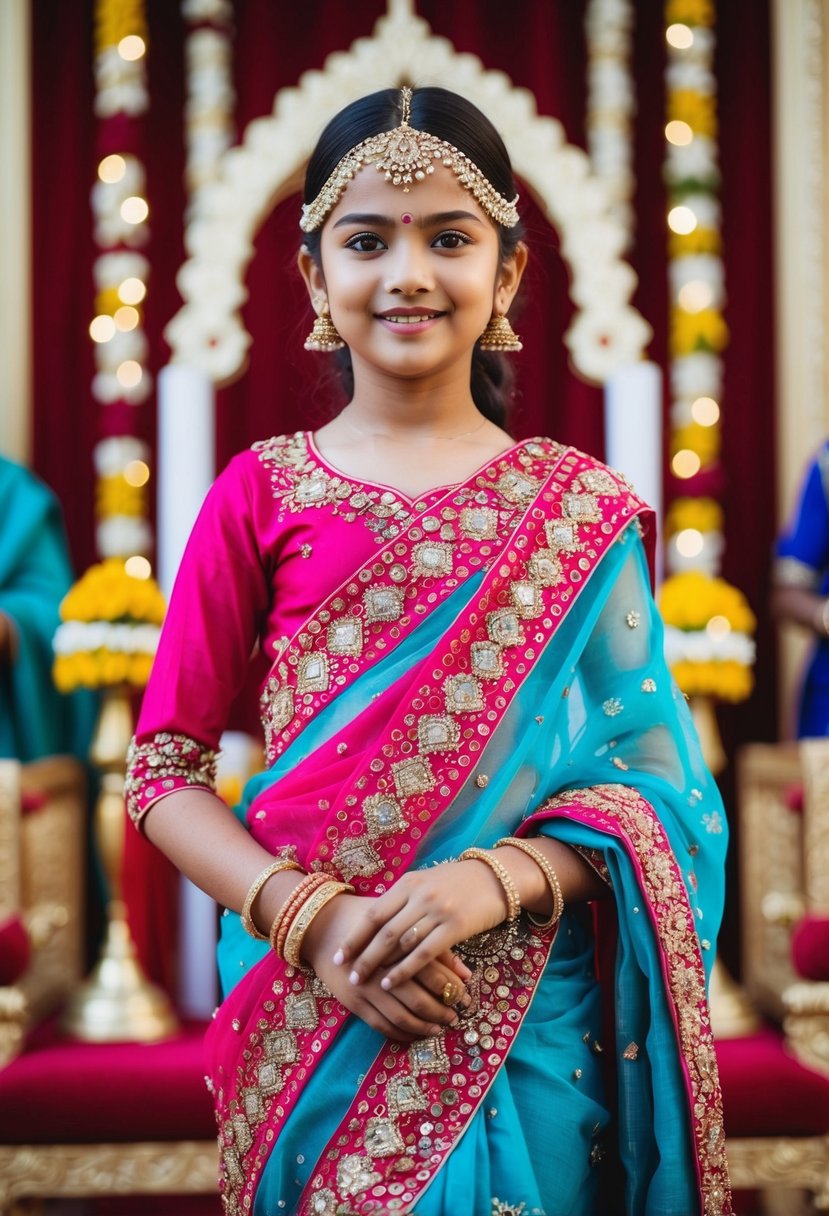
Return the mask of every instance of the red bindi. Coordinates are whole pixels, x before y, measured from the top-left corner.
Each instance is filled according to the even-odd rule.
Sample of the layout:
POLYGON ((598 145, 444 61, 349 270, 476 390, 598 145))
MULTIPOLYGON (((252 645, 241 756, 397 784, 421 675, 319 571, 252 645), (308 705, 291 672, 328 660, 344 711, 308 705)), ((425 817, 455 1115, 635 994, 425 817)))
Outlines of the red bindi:
POLYGON ((409 224, 413 222, 413 216, 409 213, 403 213, 401 217, 401 221, 405 224, 409 224))

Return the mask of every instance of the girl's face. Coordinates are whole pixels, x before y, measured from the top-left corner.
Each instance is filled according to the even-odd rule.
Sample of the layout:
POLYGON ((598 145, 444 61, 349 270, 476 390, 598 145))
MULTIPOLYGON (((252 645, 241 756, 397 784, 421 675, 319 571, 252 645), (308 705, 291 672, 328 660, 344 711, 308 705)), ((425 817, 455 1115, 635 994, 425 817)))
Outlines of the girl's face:
POLYGON ((358 172, 327 219, 321 235, 321 268, 303 251, 299 262, 313 300, 327 299, 332 319, 350 349, 356 375, 362 365, 397 378, 414 379, 455 369, 468 380, 473 346, 495 311, 506 312, 518 286, 527 255, 523 245, 502 265, 497 228, 450 170, 442 166, 408 193, 388 182, 371 165, 358 172))

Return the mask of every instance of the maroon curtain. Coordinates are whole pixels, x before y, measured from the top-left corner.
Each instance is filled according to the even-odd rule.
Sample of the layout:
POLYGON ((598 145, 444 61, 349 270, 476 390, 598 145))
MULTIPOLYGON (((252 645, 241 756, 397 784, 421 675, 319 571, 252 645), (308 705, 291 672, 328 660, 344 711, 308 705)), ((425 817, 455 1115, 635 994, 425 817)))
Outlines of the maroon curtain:
MULTIPOLYGON (((731 342, 725 353, 723 436, 727 520, 725 574, 746 592, 760 619, 757 693, 749 702, 723 715, 727 744, 775 737, 774 661, 767 609, 767 569, 775 518, 771 220, 769 0, 729 0, 718 5, 717 51, 726 279, 731 342)), ((92 112, 92 1, 33 0, 33 105, 35 466, 64 503, 71 544, 80 568, 93 561, 91 450, 98 433, 100 412, 89 391, 93 368, 87 329, 93 298, 89 190, 95 176, 96 134, 92 112)), ((217 464, 259 437, 321 424, 332 412, 332 387, 320 373, 325 359, 301 349, 311 314, 292 264, 299 241, 296 200, 288 200, 262 224, 249 274, 245 322, 254 339, 245 376, 219 394, 217 464)), ((417 9, 434 31, 534 92, 539 111, 562 121, 568 139, 584 147, 585 77, 584 0, 513 0, 506 15, 502 0, 418 0, 417 9)), ((530 203, 527 214, 532 257, 519 327, 524 339, 513 428, 517 436, 544 432, 600 455, 603 450, 602 392, 581 382, 569 368, 561 339, 572 314, 557 238, 530 203)), ((152 274, 145 312, 154 373, 167 359, 161 330, 180 305, 173 278, 183 258, 182 26, 177 6, 166 0, 148 0, 150 110, 145 122, 152 274)), ((384 0, 315 0, 302 8, 258 0, 236 0, 235 82, 239 133, 251 119, 270 112, 275 92, 373 28, 384 0)), ((637 233, 631 260, 640 278, 635 302, 655 331, 650 355, 665 367, 667 316, 665 194, 662 180, 665 59, 662 0, 636 0, 635 66, 639 107, 635 131, 637 233)), ((147 438, 154 439, 153 407, 146 406, 141 419, 147 438)))

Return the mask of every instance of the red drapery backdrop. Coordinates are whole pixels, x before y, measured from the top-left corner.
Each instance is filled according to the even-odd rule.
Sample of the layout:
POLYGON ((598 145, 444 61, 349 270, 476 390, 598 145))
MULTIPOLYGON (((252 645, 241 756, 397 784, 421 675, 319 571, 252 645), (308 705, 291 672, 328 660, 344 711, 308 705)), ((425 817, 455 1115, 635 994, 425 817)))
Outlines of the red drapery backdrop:
MULTIPOLYGON (((769 27, 769 0, 730 0, 717 6, 717 48, 725 269, 731 342, 725 353, 723 434, 727 516, 725 575, 745 592, 760 618, 756 693, 748 703, 722 715, 727 751, 745 740, 775 737, 773 640, 766 610, 768 561, 775 521, 769 27)), ((34 465, 63 501, 71 543, 79 569, 94 559, 91 451, 98 434, 100 408, 91 397, 92 353, 87 331, 94 295, 91 273, 94 254, 89 198, 96 167, 92 56, 92 1, 33 0, 34 465)), ((299 242, 296 201, 286 202, 265 221, 247 279, 246 324, 254 339, 246 375, 218 395, 217 465, 259 437, 317 425, 331 414, 332 394, 319 373, 325 359, 301 349, 311 314, 292 264, 299 242)), ((539 112, 560 119, 570 142, 585 146, 585 0, 512 0, 507 17, 501 0, 418 0, 417 11, 440 34, 534 93, 539 112)), ((530 203, 527 234, 532 253, 519 328, 524 340, 513 429, 517 436, 546 433, 600 455, 603 451, 602 392, 579 381, 569 368, 561 339, 572 312, 556 237, 530 203)), ((152 267, 145 322, 154 373, 167 361, 162 329, 181 303, 173 279, 183 259, 183 30, 178 7, 165 0, 148 0, 150 111, 146 118, 145 156, 152 237, 148 252, 152 267)), ((303 9, 262 0, 236 0, 235 74, 237 131, 271 109, 276 92, 371 30, 386 6, 381 0, 315 0, 303 9)), ((662 0, 637 0, 634 56, 638 100, 635 139, 637 233, 630 259, 640 278, 635 302, 654 329, 650 355, 665 368, 667 314, 665 196, 661 173, 664 150, 664 41, 662 0)), ((152 403, 142 408, 141 427, 153 442, 155 423, 152 403)), ((142 933, 142 952, 150 949, 151 928, 142 933)), ((165 971, 158 957, 151 970, 165 971)))

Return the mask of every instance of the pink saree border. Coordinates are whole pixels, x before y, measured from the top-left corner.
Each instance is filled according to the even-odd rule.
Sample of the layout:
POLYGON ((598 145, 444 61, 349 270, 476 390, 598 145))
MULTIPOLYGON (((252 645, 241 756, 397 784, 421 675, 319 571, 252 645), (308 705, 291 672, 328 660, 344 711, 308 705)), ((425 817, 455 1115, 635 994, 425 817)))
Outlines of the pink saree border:
POLYGON ((561 791, 521 825, 519 835, 527 835, 542 822, 558 817, 586 824, 620 840, 634 866, 654 929, 685 1082, 701 1206, 704 1216, 730 1216, 732 1208, 725 1143, 722 1098, 707 997, 704 967, 692 908, 682 874, 664 828, 650 803, 636 789, 620 784, 605 784, 592 787, 561 791))
MULTIPOLYGON (((434 651, 433 666, 420 687, 397 710, 376 745, 374 760, 343 788, 321 826, 316 845, 299 854, 305 864, 347 877, 361 893, 378 893, 410 864, 414 846, 466 782, 517 691, 602 559, 629 524, 646 510, 622 480, 582 453, 567 449, 552 465, 501 556, 489 569, 481 588, 434 651), (362 799, 362 817, 355 810, 345 832, 341 811, 362 799), (423 733, 423 722, 438 734, 423 733)), ((215 1058, 213 1082, 222 1151, 223 1199, 227 1213, 250 1210, 266 1157, 303 1085, 348 1014, 305 970, 296 971, 267 955, 233 991, 218 1012, 208 1039, 215 1058), (239 1062, 226 1071, 224 1056, 239 1062)), ((256 822, 257 836, 264 844, 275 827, 267 819, 256 822)))

